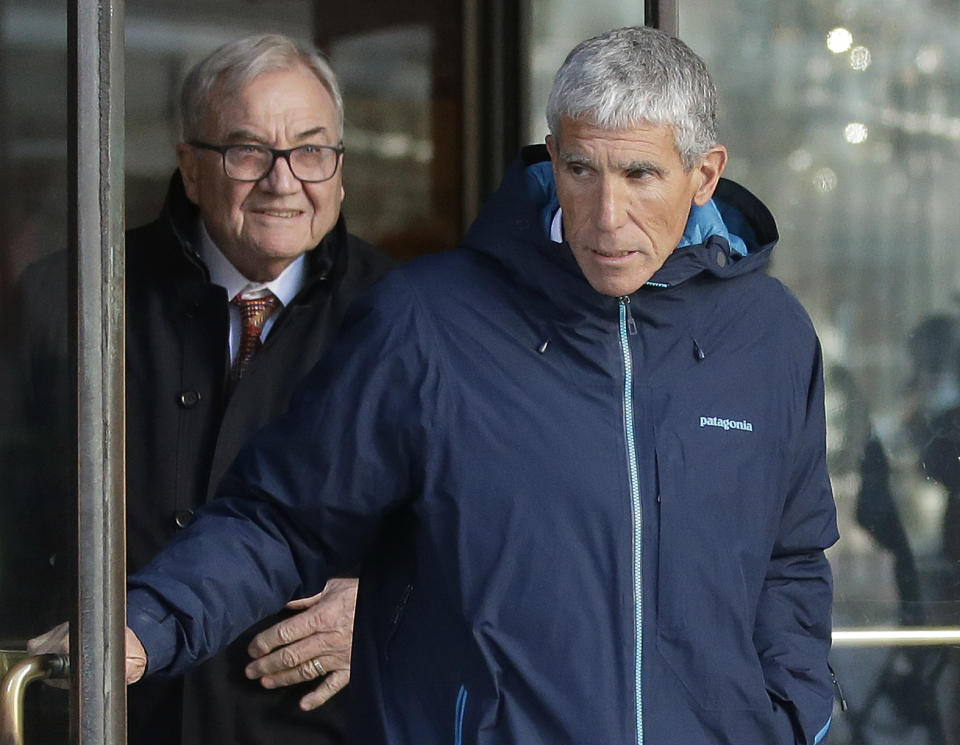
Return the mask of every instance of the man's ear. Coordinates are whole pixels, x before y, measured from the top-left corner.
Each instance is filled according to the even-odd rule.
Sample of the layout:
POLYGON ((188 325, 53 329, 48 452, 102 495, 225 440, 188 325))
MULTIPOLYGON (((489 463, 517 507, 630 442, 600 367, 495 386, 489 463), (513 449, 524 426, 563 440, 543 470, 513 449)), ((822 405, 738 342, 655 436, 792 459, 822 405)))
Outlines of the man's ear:
POLYGON ((696 168, 694 178, 699 180, 699 185, 696 190, 692 202, 698 206, 705 206, 711 199, 727 163, 727 149, 721 145, 717 145, 709 150, 696 168))
POLYGON ((545 143, 549 154, 552 162, 556 162, 556 158, 557 154, 555 140, 551 134, 547 134, 545 139, 545 143))
POLYGON ((176 153, 179 169, 187 197, 195 204, 199 204, 199 155, 196 149, 187 143, 180 142, 176 146, 176 153))

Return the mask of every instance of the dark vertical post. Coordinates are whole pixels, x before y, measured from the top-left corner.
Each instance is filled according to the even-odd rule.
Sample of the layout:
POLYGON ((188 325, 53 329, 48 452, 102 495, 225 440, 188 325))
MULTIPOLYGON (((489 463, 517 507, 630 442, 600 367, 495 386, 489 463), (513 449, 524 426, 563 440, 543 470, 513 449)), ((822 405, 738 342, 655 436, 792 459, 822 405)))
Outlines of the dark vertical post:
POLYGON ((645 0, 645 25, 662 30, 675 36, 679 36, 679 6, 680 0, 645 0))
POLYGON ((529 0, 463 0, 463 131, 462 140, 464 229, 472 221, 483 201, 499 183, 506 165, 524 142, 519 141, 527 119, 528 88, 529 0))
POLYGON ((71 630, 75 724, 80 745, 122 745, 126 742, 124 663, 125 597, 124 500, 124 302, 123 298, 124 94, 124 0, 77 0, 69 5, 68 30, 70 53, 70 245, 74 255, 77 370, 77 483, 78 491, 77 618, 71 630))

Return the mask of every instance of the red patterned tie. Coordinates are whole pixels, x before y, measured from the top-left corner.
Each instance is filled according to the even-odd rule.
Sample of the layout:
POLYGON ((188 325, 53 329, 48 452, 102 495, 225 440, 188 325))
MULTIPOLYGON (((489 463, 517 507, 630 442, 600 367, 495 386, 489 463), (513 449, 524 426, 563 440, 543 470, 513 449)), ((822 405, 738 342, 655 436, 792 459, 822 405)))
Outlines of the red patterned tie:
POLYGON ((231 380, 234 384, 244 375, 252 358, 261 346, 261 334, 266 321, 274 310, 282 303, 269 290, 256 296, 235 296, 231 302, 240 308, 241 316, 241 336, 238 351, 231 369, 231 380))

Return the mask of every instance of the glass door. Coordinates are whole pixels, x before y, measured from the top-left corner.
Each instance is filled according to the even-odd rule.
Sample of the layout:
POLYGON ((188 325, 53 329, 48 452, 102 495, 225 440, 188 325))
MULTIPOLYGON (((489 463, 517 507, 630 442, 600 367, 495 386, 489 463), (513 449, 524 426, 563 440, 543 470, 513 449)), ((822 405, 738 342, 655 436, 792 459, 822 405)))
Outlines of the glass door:
POLYGON ((791 287, 811 313, 823 343, 826 368, 829 464, 839 512, 841 541, 829 552, 836 577, 834 665, 850 710, 837 713, 829 742, 912 745, 958 743, 960 688, 956 644, 960 637, 960 256, 954 245, 959 226, 954 179, 960 160, 960 45, 957 41, 960 5, 954 0, 863 0, 769 3, 756 0, 680 1, 678 34, 704 58, 719 82, 722 108, 721 136, 732 155, 727 173, 765 200, 778 220, 781 236, 771 271, 791 287))
POLYGON ((0 469, 5 489, 0 504, 0 659, 5 672, 0 710, 0 738, 5 743, 122 742, 122 663, 123 603, 122 210, 122 84, 122 12, 111 2, 80 2, 70 5, 47 1, 0 3, 0 53, 3 57, 0 157, 5 177, 0 212, 0 278, 4 352, 0 364, 4 395, 0 404, 0 469), (72 659, 57 655, 25 657, 25 640, 67 620, 70 625, 72 659), (28 683, 47 677, 70 678, 69 692, 28 683))
MULTIPOLYGON (((0 375, 0 482, 4 485, 0 506, 0 668, 4 672, 25 657, 26 639, 72 617, 75 603, 76 400, 67 342, 69 292, 66 253, 69 240, 68 155, 68 56, 66 3, 56 0, 3 0, 0 6, 0 171, 4 174, 0 204, 0 301, 2 308, 0 375)), ((68 730, 69 694, 42 686, 31 686, 26 692, 27 731, 35 742, 62 742, 68 730)), ((0 724, 11 724, 4 715, 0 724)))

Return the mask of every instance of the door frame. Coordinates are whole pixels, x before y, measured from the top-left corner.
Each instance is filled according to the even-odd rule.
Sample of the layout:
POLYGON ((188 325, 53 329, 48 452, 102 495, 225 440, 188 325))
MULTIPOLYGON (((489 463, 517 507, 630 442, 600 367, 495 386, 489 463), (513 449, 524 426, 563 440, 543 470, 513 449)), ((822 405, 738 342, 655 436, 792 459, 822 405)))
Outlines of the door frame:
POLYGON ((123 277, 124 219, 124 0, 78 0, 68 4, 67 30, 69 75, 68 102, 68 218, 71 261, 71 336, 77 395, 77 549, 76 616, 71 626, 71 739, 81 745, 119 745, 126 742, 124 653, 125 609, 124 450, 124 297, 123 277))

